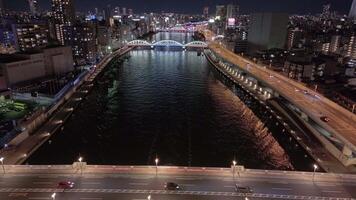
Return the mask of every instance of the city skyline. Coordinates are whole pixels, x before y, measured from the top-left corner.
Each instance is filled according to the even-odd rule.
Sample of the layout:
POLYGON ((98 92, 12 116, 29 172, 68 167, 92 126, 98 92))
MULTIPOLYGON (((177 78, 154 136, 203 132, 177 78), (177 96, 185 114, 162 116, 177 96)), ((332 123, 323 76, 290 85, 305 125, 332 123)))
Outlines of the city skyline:
MULTIPOLYGON (((240 5, 241 13, 246 14, 257 12, 285 12, 291 14, 313 14, 322 12, 322 5, 329 3, 331 4, 331 9, 345 15, 349 13, 352 2, 352 0, 341 0, 342 4, 339 0, 318 0, 314 1, 304 0, 291 0, 287 2, 283 0, 272 0, 267 3, 261 0, 242 0, 238 1, 224 0, 215 0, 211 1, 205 0, 196 1, 192 2, 187 0, 183 0, 178 2, 168 2, 161 0, 155 0, 148 5, 142 6, 136 6, 145 3, 143 0, 137 0, 125 1, 105 0, 98 2, 91 0, 86 1, 86 4, 81 4, 79 0, 75 0, 76 11, 85 11, 93 10, 96 7, 103 10, 107 4, 108 5, 133 8, 135 12, 139 13, 148 12, 163 12, 190 13, 198 14, 203 12, 203 7, 208 6, 210 7, 210 14, 215 10, 215 5, 220 4, 236 3, 240 5)), ((23 3, 19 5, 19 0, 15 1, 3 0, 7 8, 17 10, 29 10, 29 6, 27 1, 23 1, 23 3)), ((42 9, 49 9, 51 1, 49 0, 38 0, 39 4, 42 9)))

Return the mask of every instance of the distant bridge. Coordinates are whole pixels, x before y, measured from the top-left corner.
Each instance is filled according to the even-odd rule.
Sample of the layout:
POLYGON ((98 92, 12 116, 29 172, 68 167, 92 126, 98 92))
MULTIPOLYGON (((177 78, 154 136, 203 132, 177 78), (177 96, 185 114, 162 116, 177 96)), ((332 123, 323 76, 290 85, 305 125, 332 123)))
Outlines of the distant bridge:
POLYGON ((206 48, 209 46, 204 42, 200 41, 196 41, 190 42, 186 44, 183 44, 179 42, 172 40, 163 40, 153 43, 151 43, 145 40, 134 40, 127 43, 127 46, 132 47, 149 47, 153 48, 158 47, 180 47, 184 49, 187 48, 206 48))

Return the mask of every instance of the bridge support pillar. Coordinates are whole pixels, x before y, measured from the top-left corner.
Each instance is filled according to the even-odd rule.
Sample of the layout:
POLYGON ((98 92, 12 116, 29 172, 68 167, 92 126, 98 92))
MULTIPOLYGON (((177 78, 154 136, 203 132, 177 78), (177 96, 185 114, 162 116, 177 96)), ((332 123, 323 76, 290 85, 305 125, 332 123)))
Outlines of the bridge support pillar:
POLYGON ((344 144, 343 150, 344 151, 342 151, 344 155, 348 157, 352 157, 352 150, 348 147, 345 145, 344 144))

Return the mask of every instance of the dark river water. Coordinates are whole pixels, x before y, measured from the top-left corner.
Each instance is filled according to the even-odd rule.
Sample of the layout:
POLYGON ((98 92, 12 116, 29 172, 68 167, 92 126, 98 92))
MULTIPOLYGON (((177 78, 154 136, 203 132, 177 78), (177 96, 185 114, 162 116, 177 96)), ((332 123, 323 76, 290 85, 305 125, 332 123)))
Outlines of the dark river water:
MULTIPOLYGON (((50 141, 44 145, 30 157, 27 163, 32 164, 70 164, 81 155, 89 164, 152 165, 155 157, 159 157, 161 165, 200 166, 229 166, 234 158, 247 168, 280 169, 299 169, 304 167, 292 164, 297 163, 293 153, 288 155, 271 134, 259 121, 237 96, 233 88, 225 84, 223 79, 208 62, 204 56, 198 56, 196 51, 175 51, 135 50, 128 54, 129 58, 122 62, 116 61, 112 62, 94 84, 93 89, 71 117, 64 125, 64 129, 53 136, 50 141)), ((190 35, 161 33, 154 36, 152 40, 172 39, 181 42, 188 42, 192 39, 190 35)))

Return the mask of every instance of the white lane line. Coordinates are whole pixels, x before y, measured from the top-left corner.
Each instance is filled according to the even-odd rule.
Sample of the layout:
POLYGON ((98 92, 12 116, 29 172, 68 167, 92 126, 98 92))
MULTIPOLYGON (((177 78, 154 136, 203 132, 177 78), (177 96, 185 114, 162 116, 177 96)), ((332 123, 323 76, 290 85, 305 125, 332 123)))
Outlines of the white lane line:
POLYGON ((27 199, 34 200, 45 200, 50 199, 52 198, 46 197, 30 197, 27 199))
POLYGON ((83 182, 80 184, 87 185, 98 185, 102 183, 98 182, 83 182))
POLYGON ((226 188, 236 188, 233 186, 223 186, 226 188))
POLYGON ((330 187, 334 187, 339 185, 340 184, 332 183, 317 183, 315 184, 319 186, 330 187))
POLYGON ((321 192, 328 193, 342 193, 342 191, 332 190, 324 190, 321 192))
POLYGON ((289 191, 293 189, 291 188, 272 188, 272 190, 282 190, 289 191))
POLYGON ((198 180, 195 178, 182 178, 178 177, 174 179, 181 180, 198 180))
POLYGON ((286 184, 284 185, 290 184, 288 182, 284 181, 270 181, 267 183, 278 184, 286 184))
POLYGON ((33 182, 33 184, 55 184, 52 182, 33 182))
POLYGON ((195 186, 195 184, 180 184, 180 185, 189 187, 190 186, 195 186))
POLYGON ((148 183, 129 183, 129 185, 138 185, 139 186, 148 185, 148 183))

